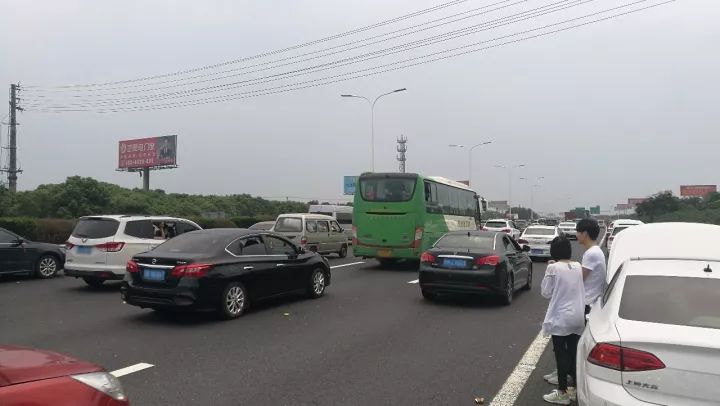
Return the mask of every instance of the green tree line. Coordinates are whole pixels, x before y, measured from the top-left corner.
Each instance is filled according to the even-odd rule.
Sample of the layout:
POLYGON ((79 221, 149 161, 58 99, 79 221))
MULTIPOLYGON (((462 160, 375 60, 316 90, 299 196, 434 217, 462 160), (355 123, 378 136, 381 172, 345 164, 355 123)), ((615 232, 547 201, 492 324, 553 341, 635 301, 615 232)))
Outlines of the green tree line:
POLYGON ((703 198, 696 197, 692 198, 681 198, 673 195, 672 191, 662 191, 650 197, 644 202, 637 205, 636 209, 636 213, 639 219, 645 222, 694 222, 720 225, 720 193, 714 192, 709 194, 703 198))

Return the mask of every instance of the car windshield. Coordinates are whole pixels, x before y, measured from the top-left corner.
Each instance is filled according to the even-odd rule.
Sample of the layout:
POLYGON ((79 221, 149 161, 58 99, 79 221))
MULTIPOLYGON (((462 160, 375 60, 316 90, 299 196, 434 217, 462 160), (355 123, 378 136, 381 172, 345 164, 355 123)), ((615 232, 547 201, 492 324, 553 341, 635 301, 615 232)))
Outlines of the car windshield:
POLYGON ((630 227, 631 226, 619 226, 614 228, 612 234, 613 236, 618 234, 619 232, 624 230, 630 227))
POLYGON ((535 227, 531 227, 527 229, 526 228, 524 235, 533 235, 550 236, 555 235, 555 231, 554 229, 550 229, 535 227))
POLYGON ((115 235, 118 229, 120 223, 117 220, 104 218, 81 218, 73 230, 71 235, 74 237, 84 239, 92 239, 107 238, 115 235))
POLYGON ((221 236, 215 233, 210 233, 201 231, 197 231, 180 235, 165 242, 154 249, 153 252, 158 254, 169 253, 175 254, 182 253, 211 253, 224 246, 224 242, 227 240, 227 236, 221 236))
POLYGON ((415 190, 416 180, 412 178, 405 178, 383 177, 381 178, 369 178, 361 179, 360 186, 363 200, 373 202, 402 202, 409 201, 413 196, 415 190))
POLYGON ((559 227, 566 228, 575 228, 576 226, 576 224, 574 223, 560 223, 559 227))
POLYGON ((494 235, 484 235, 452 234, 447 234, 435 243, 435 248, 460 249, 469 249, 494 250, 494 235))
POLYGON ((720 279, 692 277, 630 275, 626 279, 620 303, 619 315, 622 319, 666 324, 720 329, 720 308, 717 304, 720 290, 720 279))
POLYGON ((274 227, 274 231, 279 232, 302 232, 302 218, 296 217, 283 217, 278 219, 274 227))
POLYGON ((486 228, 504 228, 508 227, 506 222, 502 221, 488 221, 485 225, 486 228))

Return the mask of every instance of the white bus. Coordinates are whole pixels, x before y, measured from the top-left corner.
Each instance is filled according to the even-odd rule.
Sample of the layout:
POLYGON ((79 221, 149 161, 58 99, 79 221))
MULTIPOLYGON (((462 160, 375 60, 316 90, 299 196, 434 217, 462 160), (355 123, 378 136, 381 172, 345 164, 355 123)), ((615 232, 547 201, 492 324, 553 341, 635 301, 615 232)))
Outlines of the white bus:
POLYGON ((353 206, 337 205, 310 205, 307 213, 327 215, 333 217, 343 228, 345 233, 348 237, 348 241, 352 240, 353 206))

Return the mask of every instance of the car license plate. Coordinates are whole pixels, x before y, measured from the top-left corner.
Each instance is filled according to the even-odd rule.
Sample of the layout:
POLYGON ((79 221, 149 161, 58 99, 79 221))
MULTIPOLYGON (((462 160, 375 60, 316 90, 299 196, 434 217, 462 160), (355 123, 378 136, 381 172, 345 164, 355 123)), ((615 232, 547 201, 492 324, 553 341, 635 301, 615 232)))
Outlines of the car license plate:
POLYGON ((392 250, 386 249, 381 249, 377 251, 377 255, 380 257, 390 257, 392 254, 392 250))
POLYGON ((88 246, 77 246, 77 254, 81 254, 86 255, 91 254, 92 251, 92 247, 88 246))
POLYGON ((531 254, 542 254, 543 252, 543 250, 539 249, 531 249, 531 254))
POLYGON ((144 280, 153 281, 164 281, 165 279, 165 271, 161 270, 144 269, 143 272, 143 278, 144 280))
POLYGON ((465 268, 466 266, 466 261, 462 259, 447 259, 447 258, 443 260, 443 266, 447 268, 465 268))

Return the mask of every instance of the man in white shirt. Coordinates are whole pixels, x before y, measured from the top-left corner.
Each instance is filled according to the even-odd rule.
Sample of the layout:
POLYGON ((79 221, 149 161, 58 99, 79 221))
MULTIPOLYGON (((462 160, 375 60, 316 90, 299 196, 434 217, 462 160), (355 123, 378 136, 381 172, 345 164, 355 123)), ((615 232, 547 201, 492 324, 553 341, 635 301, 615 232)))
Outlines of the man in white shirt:
POLYGON ((593 219, 583 219, 577 223, 576 227, 578 243, 586 249, 582 259, 582 263, 584 282, 586 314, 590 312, 590 307, 599 297, 603 295, 606 285, 606 266, 605 255, 597 243, 597 239, 599 235, 600 229, 598 222, 593 219))

